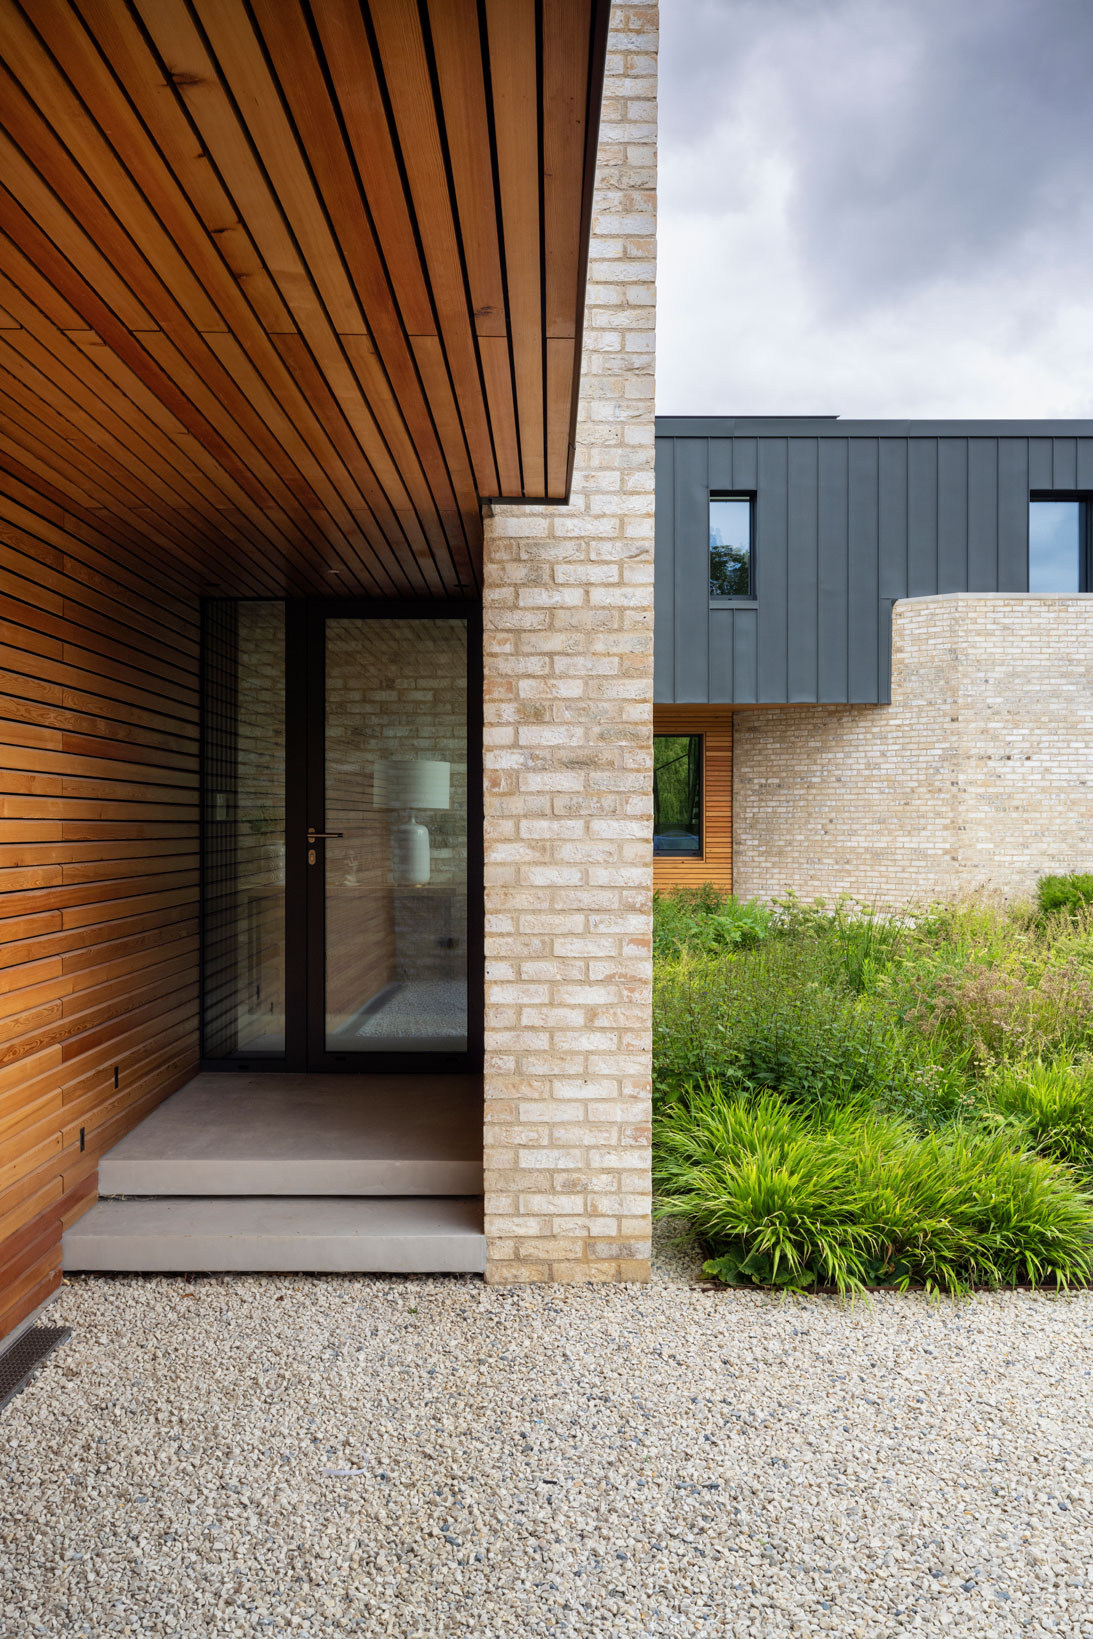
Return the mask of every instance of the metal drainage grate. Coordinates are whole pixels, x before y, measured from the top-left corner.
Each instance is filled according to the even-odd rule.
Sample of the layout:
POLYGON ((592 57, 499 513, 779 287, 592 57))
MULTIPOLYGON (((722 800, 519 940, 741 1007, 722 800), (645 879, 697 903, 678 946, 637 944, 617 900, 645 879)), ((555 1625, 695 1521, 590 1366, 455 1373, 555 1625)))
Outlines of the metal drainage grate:
POLYGON ((56 1347, 69 1339, 72 1329, 64 1326, 46 1326, 38 1325, 25 1332, 0 1358, 0 1412, 22 1390, 56 1347))

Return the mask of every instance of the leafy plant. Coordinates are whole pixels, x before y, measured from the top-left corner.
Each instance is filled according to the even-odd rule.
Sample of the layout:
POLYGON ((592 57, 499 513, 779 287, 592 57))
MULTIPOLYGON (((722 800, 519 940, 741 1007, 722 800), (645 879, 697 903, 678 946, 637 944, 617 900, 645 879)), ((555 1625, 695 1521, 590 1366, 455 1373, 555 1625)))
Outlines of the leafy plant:
POLYGON ((903 1115, 922 1133, 961 1119, 976 1117, 982 1106, 983 1094, 977 1083, 970 1049, 956 1047, 938 1040, 895 1031, 892 1072, 886 1086, 878 1092, 877 1105, 889 1113, 903 1115))
POLYGON ((705 1272, 732 1283, 771 1285, 801 1290, 820 1283, 850 1293, 875 1284, 957 1291, 972 1285, 998 1286, 1028 1279, 1065 1285, 1088 1278, 1093 1267, 1093 1197, 1083 1192, 1063 1168, 1025 1152, 1010 1133, 960 1125, 922 1136, 900 1117, 880 1115, 861 1100, 820 1111, 794 1107, 769 1092, 751 1097, 713 1085, 692 1088, 660 1111, 656 1120, 654 1175, 659 1215, 687 1219, 709 1251, 705 1272))
POLYGON ((654 1079, 659 1092, 669 1094, 689 1082, 713 1079, 757 1091, 776 1088, 793 1101, 834 1103, 867 1089, 886 1089, 892 1081, 895 1043, 885 1017, 850 994, 834 992, 812 977, 800 951, 776 945, 733 958, 690 955, 659 965, 654 987, 654 1079))
POLYGON ((654 896, 654 949, 663 955, 691 950, 711 953, 727 949, 749 947, 768 937, 772 927, 772 912, 755 900, 740 902, 731 895, 722 894, 710 883, 697 890, 680 889, 654 896))
POLYGON ((1037 898, 1040 911, 1045 914, 1060 910, 1072 912, 1093 904, 1093 874, 1079 873, 1045 875, 1040 879, 1037 888, 1037 898))

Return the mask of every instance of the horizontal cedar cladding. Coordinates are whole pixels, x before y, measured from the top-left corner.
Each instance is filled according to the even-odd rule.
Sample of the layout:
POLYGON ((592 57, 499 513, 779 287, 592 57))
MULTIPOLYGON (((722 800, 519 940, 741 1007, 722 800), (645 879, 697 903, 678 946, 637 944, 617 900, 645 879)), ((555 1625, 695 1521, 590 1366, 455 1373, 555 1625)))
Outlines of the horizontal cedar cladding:
POLYGON ((163 573, 152 579, 136 565, 122 543, 0 471, 0 1338, 28 1314, 59 1284, 61 1226, 93 1201, 100 1154, 195 1070, 197 1057, 197 599, 163 573))
POLYGON ((607 0, 132 0, 0 0, 0 464, 49 493, 106 513, 150 554, 172 558, 201 585, 240 595, 444 596, 472 591, 479 577, 482 497, 565 498, 569 483, 607 0))

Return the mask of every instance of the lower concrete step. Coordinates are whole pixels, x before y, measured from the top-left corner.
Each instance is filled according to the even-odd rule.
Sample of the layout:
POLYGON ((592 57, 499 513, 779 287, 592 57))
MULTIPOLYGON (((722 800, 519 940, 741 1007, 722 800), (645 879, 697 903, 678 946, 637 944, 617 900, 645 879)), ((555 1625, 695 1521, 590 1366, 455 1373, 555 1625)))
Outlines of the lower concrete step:
POLYGON ((159 1272, 294 1272, 481 1273, 486 1265, 481 1198, 333 1197, 219 1197, 102 1199, 63 1234, 63 1260, 66 1271, 159 1272))

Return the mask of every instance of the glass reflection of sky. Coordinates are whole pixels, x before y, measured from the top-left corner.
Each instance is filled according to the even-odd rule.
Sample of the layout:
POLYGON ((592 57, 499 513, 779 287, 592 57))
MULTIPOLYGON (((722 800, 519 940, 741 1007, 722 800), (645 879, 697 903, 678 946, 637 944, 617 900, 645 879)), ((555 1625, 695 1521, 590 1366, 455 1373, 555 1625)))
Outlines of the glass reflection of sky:
POLYGON ((710 544, 747 552, 750 544, 750 504, 747 498, 712 498, 710 504, 710 544))
POLYGON ((1075 501, 1034 501, 1030 503, 1029 526, 1029 592, 1043 594, 1069 594, 1079 592, 1081 502, 1075 501))

